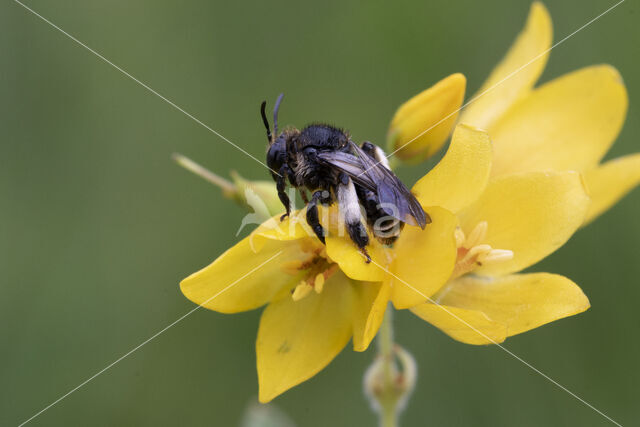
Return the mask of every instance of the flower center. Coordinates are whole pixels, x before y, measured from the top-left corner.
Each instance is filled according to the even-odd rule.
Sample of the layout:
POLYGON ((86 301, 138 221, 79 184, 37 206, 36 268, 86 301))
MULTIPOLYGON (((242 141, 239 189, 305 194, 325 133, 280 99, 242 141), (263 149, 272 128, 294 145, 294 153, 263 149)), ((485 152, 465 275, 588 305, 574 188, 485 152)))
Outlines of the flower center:
POLYGON ((302 278, 300 282, 291 292, 291 296, 294 301, 299 301, 314 291, 318 294, 322 292, 325 282, 338 270, 338 265, 330 261, 327 256, 325 248, 316 246, 312 248, 303 246, 301 249, 305 253, 305 257, 300 260, 292 261, 283 264, 282 269, 285 273, 302 278))
POLYGON ((463 275, 469 273, 479 266, 500 262, 512 259, 514 255, 513 251, 504 249, 494 249, 490 245, 481 243, 485 240, 488 227, 487 221, 480 221, 473 229, 467 237, 460 227, 456 228, 455 234, 457 249, 457 258, 452 277, 454 279, 463 275))

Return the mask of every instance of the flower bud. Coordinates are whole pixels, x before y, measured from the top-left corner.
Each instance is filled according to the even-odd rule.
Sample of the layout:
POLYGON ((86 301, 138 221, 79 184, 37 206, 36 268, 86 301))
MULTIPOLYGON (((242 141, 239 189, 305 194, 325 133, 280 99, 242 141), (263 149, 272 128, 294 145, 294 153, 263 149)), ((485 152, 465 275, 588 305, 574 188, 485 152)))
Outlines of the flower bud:
POLYGON ((284 211, 284 208, 278 197, 275 182, 262 180, 256 181, 251 181, 244 178, 234 171, 231 172, 232 182, 214 173, 188 158, 179 154, 174 154, 173 159, 181 166, 199 176, 218 187, 222 190, 224 196, 249 210, 258 214, 264 220, 284 211))
POLYGON ((387 137, 388 150, 402 160, 411 163, 417 163, 428 158, 437 152, 448 138, 455 123, 464 98, 466 79, 463 74, 457 73, 447 77, 409 100, 399 107, 392 120, 387 137))
POLYGON ((382 408, 388 405, 396 407, 398 413, 404 409, 409 398, 413 391, 417 377, 417 366, 414 358, 408 351, 395 344, 393 351, 393 360, 386 360, 383 355, 378 355, 365 373, 363 383, 364 391, 372 407, 376 412, 380 412, 382 408))

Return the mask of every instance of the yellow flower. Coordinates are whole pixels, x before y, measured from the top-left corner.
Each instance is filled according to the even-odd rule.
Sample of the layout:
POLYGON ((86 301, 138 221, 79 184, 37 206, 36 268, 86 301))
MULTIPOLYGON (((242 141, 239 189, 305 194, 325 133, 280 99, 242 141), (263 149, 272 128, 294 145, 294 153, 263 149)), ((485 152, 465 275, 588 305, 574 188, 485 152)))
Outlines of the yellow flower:
MULTIPOLYGON (((260 402, 266 402, 319 372, 340 352, 352 336, 354 351, 364 351, 377 332, 389 299, 393 297, 389 285, 381 282, 385 273, 375 265, 388 265, 389 250, 372 241, 369 251, 375 263, 367 264, 349 238, 331 235, 338 229, 333 222, 338 220, 335 209, 329 209, 329 234, 326 238, 326 246, 322 245, 306 224, 302 210, 281 222, 274 217, 226 252, 210 265, 181 281, 181 290, 188 299, 209 309, 225 313, 231 313, 254 309, 267 304, 261 318, 256 347, 260 402)), ((427 270, 434 287, 439 288, 450 275, 456 255, 454 237, 455 217, 444 209, 433 207, 429 212, 433 221, 424 233, 425 239, 420 250, 436 262, 427 270)), ((399 248, 405 247, 407 241, 401 236, 397 243, 399 248)), ((405 275, 403 268, 392 268, 396 274, 405 275)))
POLYGON ((494 146, 493 176, 499 176, 518 172, 556 170, 575 170, 583 173, 592 201, 585 222, 590 221, 609 208, 640 182, 640 153, 630 155, 600 163, 620 132, 626 115, 628 100, 625 86, 618 71, 609 65, 594 65, 567 74, 535 88, 535 84, 545 67, 552 41, 552 23, 546 8, 540 3, 533 3, 527 24, 510 49, 460 116, 461 122, 486 129, 491 136, 494 146))
MULTIPOLYGON (((412 308, 413 312, 458 340, 473 344, 500 342, 509 336, 523 332, 554 320, 581 312, 589 307, 588 300, 577 286, 567 278, 547 273, 514 274, 538 261, 562 245, 579 226, 592 220, 611 206, 640 182, 640 153, 600 163, 622 128, 628 104, 626 89, 618 72, 608 65, 591 66, 558 78, 537 88, 533 87, 545 67, 552 40, 551 20, 545 7, 537 2, 532 5, 526 26, 504 58, 461 114, 459 122, 487 129, 493 144, 493 156, 471 158, 464 153, 455 134, 448 152, 438 167, 415 185, 414 189, 421 203, 439 205, 457 214, 461 226, 457 233, 458 256, 451 280, 435 293, 414 284, 416 293, 429 297, 428 302, 412 308), (463 202, 470 168, 484 168, 488 180, 481 185, 476 182, 474 196, 463 202), (436 181, 437 169, 454 161, 456 151, 458 155, 460 179, 444 174, 436 181), (440 194, 435 188, 447 188, 447 194, 440 194)), ((413 277, 395 276, 394 280, 408 286, 419 282, 420 272, 414 271, 413 277)), ((436 104, 422 104, 411 113, 415 116, 429 115, 436 104)), ((392 134, 401 134, 401 130, 392 127, 392 134)), ((445 169, 450 172, 456 167, 447 165, 445 169)), ((403 149, 409 154, 411 142, 403 149)), ((412 124, 406 131, 415 132, 412 124)))
POLYGON ((336 208, 325 209, 322 222, 329 232, 324 247, 307 226, 302 210, 281 222, 276 217, 265 223, 207 267, 183 280, 180 288, 187 298, 211 310, 228 313, 254 309, 267 304, 261 319, 256 346, 260 401, 266 402, 319 372, 336 356, 352 337, 354 350, 364 352, 379 329, 389 300, 399 309, 408 308, 457 339, 470 343, 499 342, 507 336, 586 309, 589 303, 577 286, 567 279, 549 274, 527 275, 510 274, 536 262, 563 244, 583 221, 588 203, 580 176, 575 172, 530 173, 489 180, 491 164, 491 146, 486 132, 460 124, 454 133, 449 150, 440 163, 414 186, 413 190, 433 220, 424 231, 416 227, 406 227, 392 248, 383 247, 372 239, 369 251, 373 262, 367 263, 348 237, 340 234, 341 217, 336 208), (456 315, 470 323, 489 339, 461 324, 456 315), (470 273, 494 278, 484 291, 480 285, 489 283, 470 273), (441 308, 428 301, 430 297, 438 298, 441 308))
MULTIPOLYGON (((458 220, 449 210, 435 205, 424 199, 423 204, 432 221, 424 231, 417 227, 405 227, 392 249, 382 246, 373 238, 368 249, 373 262, 367 264, 340 224, 341 216, 337 208, 322 209, 321 222, 329 230, 323 246, 307 225, 302 210, 281 222, 275 217, 266 222, 208 266, 181 281, 181 290, 188 299, 209 309, 225 313, 231 313, 254 309, 266 304, 260 323, 256 347, 260 402, 266 402, 319 372, 338 354, 352 337, 355 351, 365 351, 379 329, 389 300, 398 308, 407 308, 423 302, 427 299, 404 285, 394 285, 389 274, 405 277, 430 295, 442 287, 451 276, 458 256, 455 235, 458 220)), ((442 195, 447 194, 448 181, 441 178, 456 175, 473 183, 487 181, 483 168, 469 168, 460 176, 460 162, 452 162, 450 156, 429 175, 441 186, 436 189, 442 195)), ((467 147, 465 152, 451 154, 465 164, 474 165, 474 158, 486 155, 468 141, 487 137, 484 133, 463 126, 452 140, 462 139, 452 145, 467 147)), ((465 183, 454 183, 453 191, 466 190, 460 204, 473 193, 465 183)), ((446 199, 452 209, 456 207, 456 195, 446 199)))
MULTIPOLYGON (((230 313, 254 309, 266 305, 261 318, 256 345, 260 402, 268 401, 319 372, 353 339, 354 350, 364 352, 379 329, 389 300, 398 309, 408 309, 457 340, 472 344, 498 343, 510 336, 586 310, 590 303, 577 285, 565 277, 547 273, 518 274, 562 246, 583 222, 623 195, 620 186, 614 195, 596 195, 596 202, 590 202, 581 173, 569 169, 584 170, 592 192, 597 188, 592 176, 633 186, 635 156, 615 163, 625 166, 595 166, 618 131, 627 106, 624 88, 611 68, 598 67, 559 79, 539 89, 531 90, 547 59, 544 54, 510 80, 503 80, 513 67, 551 44, 550 22, 543 6, 535 2, 525 31, 482 89, 493 88, 466 110, 462 118, 499 134, 493 149, 487 132, 468 125, 457 125, 447 152, 439 164, 412 188, 432 220, 425 230, 406 226, 393 248, 383 247, 372 238, 369 250, 373 262, 367 264, 350 239, 341 232, 341 215, 336 208, 324 209, 323 225, 329 230, 325 246, 320 243, 305 222, 302 210, 281 222, 273 217, 206 267, 180 282, 185 297, 211 310, 230 313), (594 102, 609 106, 607 120, 601 120, 592 108, 594 102), (562 113, 571 118, 568 127, 587 127, 589 132, 564 127, 562 113), (589 143, 581 152, 570 136, 589 143), (555 152, 548 141, 560 141, 563 145, 555 152), (578 88, 589 94, 575 100, 578 88), (589 92, 585 82, 596 86, 589 92), (590 122, 600 120, 597 130, 590 122)), ((403 105, 393 118, 388 143, 403 158, 426 158, 440 148, 452 130, 464 93, 465 78, 456 73, 403 105)))
MULTIPOLYGON (((449 149, 440 163, 414 186, 413 190, 422 204, 441 206, 456 214, 459 219, 459 227, 456 231, 457 259, 449 282, 438 290, 421 285, 421 266, 429 262, 426 257, 405 275, 390 274, 390 285, 394 289, 401 287, 417 299, 429 297, 429 301, 411 308, 412 312, 434 325, 455 339, 470 344, 500 343, 507 337, 532 329, 557 319, 582 312, 590 306, 588 300, 577 285, 565 277, 547 273, 515 274, 539 261, 564 244, 583 222, 590 204, 580 173, 572 172, 529 172, 491 177, 492 157, 489 136, 485 133, 460 125, 455 131, 449 149)), ((397 250, 398 262, 411 262, 410 255, 397 250)))

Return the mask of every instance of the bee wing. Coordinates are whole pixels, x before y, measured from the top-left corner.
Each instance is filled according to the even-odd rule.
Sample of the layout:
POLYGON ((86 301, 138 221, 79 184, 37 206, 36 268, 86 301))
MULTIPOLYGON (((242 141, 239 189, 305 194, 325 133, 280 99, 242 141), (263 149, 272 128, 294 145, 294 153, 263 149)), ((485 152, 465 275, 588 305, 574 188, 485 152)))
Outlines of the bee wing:
MULTIPOLYGON (((359 175, 360 180, 363 176, 368 176, 368 180, 375 183, 375 191, 377 192, 382 209, 389 215, 394 217, 410 225, 419 226, 423 228, 431 221, 416 198, 410 191, 394 173, 381 163, 370 156, 354 143, 350 142, 352 149, 362 164, 363 170, 359 175)), ((352 177, 355 182, 356 178, 352 177)))
POLYGON ((359 158, 352 154, 336 151, 329 152, 318 152, 317 157, 320 162, 328 166, 334 167, 348 175, 355 183, 372 191, 377 191, 377 186, 370 176, 365 172, 366 170, 362 162, 359 158))

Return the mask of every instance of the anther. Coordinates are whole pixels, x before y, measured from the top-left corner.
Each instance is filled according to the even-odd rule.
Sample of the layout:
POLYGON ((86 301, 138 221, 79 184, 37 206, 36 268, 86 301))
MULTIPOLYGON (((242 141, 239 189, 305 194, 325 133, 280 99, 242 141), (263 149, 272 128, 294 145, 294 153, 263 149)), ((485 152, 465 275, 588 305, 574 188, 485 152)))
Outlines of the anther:
POLYGON ((513 259, 514 255, 513 251, 509 250, 498 249, 494 249, 486 253, 480 254, 478 257, 478 262, 485 264, 495 262, 505 261, 513 259))
POLYGON ((459 248, 463 246, 465 242, 466 239, 464 231, 459 227, 457 227, 454 232, 454 234, 456 242, 456 247, 459 248))
POLYGON ((302 281, 301 283, 297 285, 292 294, 292 298, 294 301, 298 301, 302 299, 309 294, 312 290, 313 289, 311 285, 309 285, 306 281, 302 281))
POLYGON ((284 262, 281 266, 281 270, 287 274, 293 275, 297 275, 302 267, 303 267, 303 262, 298 260, 294 260, 296 261, 292 261, 284 262))
POLYGON ((454 232, 458 252, 457 260, 452 275, 452 279, 471 272, 476 268, 480 266, 512 259, 514 255, 512 251, 501 249, 494 249, 491 245, 484 243, 487 234, 488 224, 486 221, 480 221, 467 236, 459 226, 454 232))
POLYGON ((468 249, 470 249, 482 242, 485 239, 488 227, 488 223, 485 221, 480 221, 474 228, 469 235, 465 241, 464 246, 468 249))
POLYGON ((322 292, 325 281, 324 273, 320 273, 316 275, 313 288, 318 294, 322 292))
POLYGON ((492 249, 491 245, 483 244, 481 245, 473 246, 463 258, 460 262, 464 263, 482 254, 489 253, 492 249))

